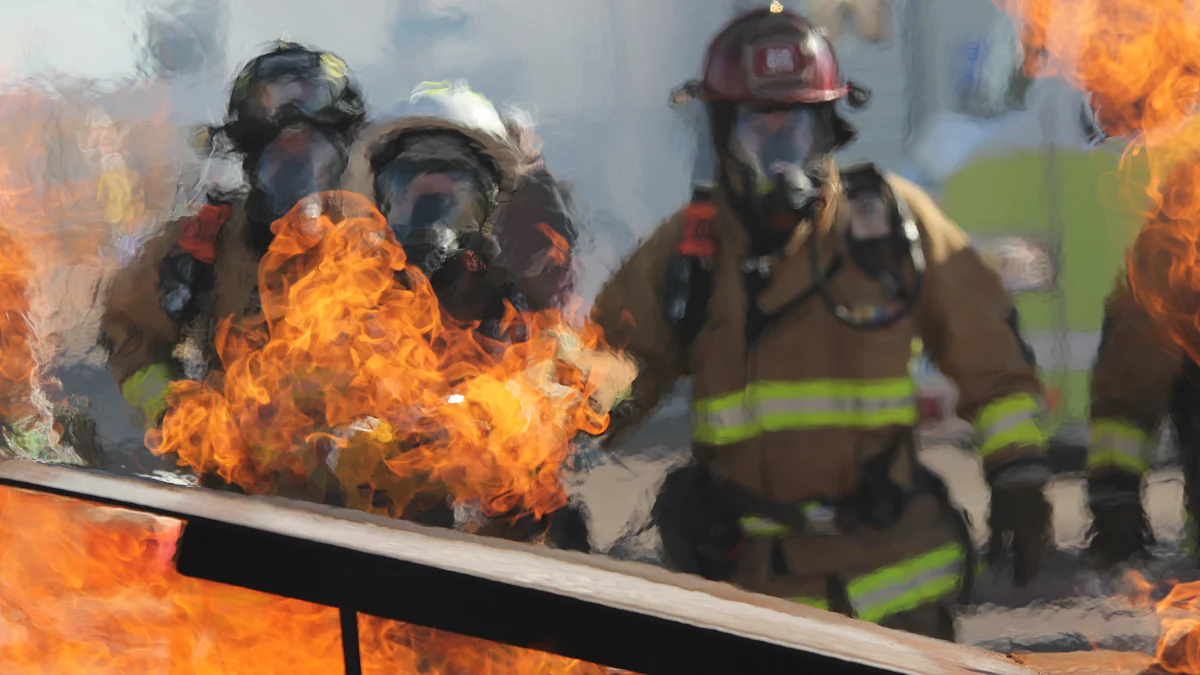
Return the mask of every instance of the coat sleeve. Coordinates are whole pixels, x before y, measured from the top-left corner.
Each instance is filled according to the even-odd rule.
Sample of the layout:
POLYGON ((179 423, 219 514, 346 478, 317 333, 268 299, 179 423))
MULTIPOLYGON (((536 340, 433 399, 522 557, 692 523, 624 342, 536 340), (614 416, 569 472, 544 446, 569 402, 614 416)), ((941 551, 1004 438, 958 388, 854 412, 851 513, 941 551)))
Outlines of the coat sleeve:
POLYGON ((976 251, 970 247, 967 235, 943 214, 928 195, 911 183, 895 178, 888 179, 894 190, 911 208, 921 231, 927 266, 922 295, 915 314, 916 328, 937 368, 954 382, 959 392, 957 414, 972 423, 977 435, 978 446, 986 472, 995 470, 1015 460, 1043 457, 1047 441, 1040 422, 1043 392, 1031 351, 1020 336, 1014 303, 996 273, 986 265, 976 251))
POLYGON ((682 234, 677 219, 673 218, 663 225, 637 248, 606 283, 597 296, 592 313, 593 320, 603 329, 605 342, 622 351, 637 364, 628 393, 621 405, 614 409, 609 431, 604 440, 605 446, 611 446, 622 433, 635 427, 655 408, 666 391, 683 375, 685 370, 675 333, 664 317, 662 303, 667 265, 677 249, 682 234))
POLYGON ((1091 401, 1088 470, 1121 469, 1141 475, 1148 467, 1145 451, 1167 408, 1173 382, 1179 373, 1183 362, 1182 350, 1137 302, 1125 278, 1121 278, 1106 301, 1100 348, 1093 369, 1090 388, 1091 401))
POLYGON ((159 266, 179 237, 178 223, 172 223, 164 233, 147 242, 139 259, 116 274, 109 287, 100 324, 101 334, 109 349, 107 367, 120 386, 123 396, 135 410, 142 414, 147 425, 153 426, 166 407, 166 385, 181 375, 171 353, 180 338, 178 326, 162 309, 159 294, 159 266))

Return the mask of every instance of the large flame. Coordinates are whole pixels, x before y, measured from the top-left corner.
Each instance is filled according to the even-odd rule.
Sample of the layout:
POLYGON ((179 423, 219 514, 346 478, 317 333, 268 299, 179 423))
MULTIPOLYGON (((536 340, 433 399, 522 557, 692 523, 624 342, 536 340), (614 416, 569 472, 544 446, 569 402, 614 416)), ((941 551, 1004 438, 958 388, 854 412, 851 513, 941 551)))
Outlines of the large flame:
MULTIPOLYGON (((94 675, 144 673, 183 675, 326 675, 343 672, 339 617, 335 609, 182 576, 175 571, 172 562, 181 521, 11 488, 0 488, 0 671, 7 675, 94 675)), ((604 675, 606 669, 579 661, 369 617, 360 617, 363 671, 372 675, 459 675, 471 672, 499 675, 604 675)))
POLYGON ((567 503, 559 471, 576 432, 602 433, 609 418, 589 405, 599 370, 567 365, 574 357, 603 354, 598 328, 589 323, 576 330, 560 312, 508 316, 508 330, 522 332, 528 339, 513 345, 489 342, 469 327, 444 323, 430 283, 410 265, 383 218, 369 201, 354 193, 324 193, 302 203, 272 227, 276 236, 258 271, 262 318, 221 322, 216 341, 224 371, 202 383, 187 381, 173 386, 162 430, 148 433, 148 445, 157 453, 172 453, 197 470, 216 473, 252 492, 269 492, 288 484, 303 484, 329 465, 349 492, 350 506, 399 514, 416 499, 450 497, 457 502, 478 502, 490 516, 520 511, 543 514, 567 503))
POLYGON ((0 228, 0 322, 0 420, 17 426, 37 413, 32 403, 32 393, 36 385, 38 369, 31 328, 27 318, 30 310, 28 287, 33 267, 25 251, 25 246, 12 231, 0 228))
MULTIPOLYGON (((148 202, 161 206, 169 197, 165 151, 151 157, 147 147, 164 148, 169 126, 153 115, 144 125, 116 125, 93 101, 87 82, 24 83, 0 92, 0 205, 0 373, 0 422, 6 425, 1 456, 9 454, 76 463, 82 461, 71 448, 61 446, 55 412, 62 412, 63 394, 49 372, 55 357, 69 354, 79 358, 96 344, 99 310, 95 300, 110 271, 117 238, 138 232, 148 221, 145 215, 148 202), (142 143, 137 172, 130 165, 128 147, 142 143), (89 164, 86 154, 98 148, 100 161, 89 164)), ((114 96, 139 94, 134 89, 114 96)))
POLYGON ((1150 172, 1144 189, 1149 199, 1145 228, 1131 252, 1130 280, 1138 301, 1169 329, 1173 339, 1195 357, 1200 353, 1200 330, 1196 325, 1200 285, 1200 206, 1195 187, 1200 170, 1200 119, 1196 115, 1200 94, 1200 7, 1189 0, 994 0, 1018 19, 1030 75, 1059 75, 1089 95, 1098 122, 1107 134, 1128 140, 1123 166, 1129 187, 1133 182, 1133 157, 1138 156, 1150 172))

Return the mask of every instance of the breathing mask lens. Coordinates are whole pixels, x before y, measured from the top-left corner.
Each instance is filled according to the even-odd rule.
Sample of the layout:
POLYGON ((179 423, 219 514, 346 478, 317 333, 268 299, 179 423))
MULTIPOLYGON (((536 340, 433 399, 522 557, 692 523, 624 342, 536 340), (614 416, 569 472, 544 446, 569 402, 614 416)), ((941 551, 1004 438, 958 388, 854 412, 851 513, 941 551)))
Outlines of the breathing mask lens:
POLYGON ((477 180, 470 171, 443 168, 425 167, 406 161, 394 161, 376 176, 376 189, 379 205, 399 243, 403 246, 410 261, 428 275, 440 268, 451 256, 459 251, 461 234, 479 229, 485 219, 487 200, 477 180))
POLYGON ((764 112, 741 109, 738 113, 730 140, 732 154, 752 170, 755 176, 755 192, 761 194, 770 191, 775 177, 797 170, 803 171, 811 158, 816 145, 815 138, 816 114, 809 107, 797 107, 790 109, 764 112))
POLYGON ((318 119, 321 113, 334 105, 335 93, 330 83, 310 78, 285 77, 278 80, 261 81, 252 85, 245 113, 245 120, 263 123, 274 123, 288 117, 295 117, 301 119, 318 119))
POLYGON ((288 213, 300 200, 314 193, 337 188, 346 165, 346 158, 340 147, 322 132, 308 125, 299 125, 286 128, 264 148, 251 175, 252 193, 257 193, 257 200, 261 200, 262 215, 274 222, 288 213))

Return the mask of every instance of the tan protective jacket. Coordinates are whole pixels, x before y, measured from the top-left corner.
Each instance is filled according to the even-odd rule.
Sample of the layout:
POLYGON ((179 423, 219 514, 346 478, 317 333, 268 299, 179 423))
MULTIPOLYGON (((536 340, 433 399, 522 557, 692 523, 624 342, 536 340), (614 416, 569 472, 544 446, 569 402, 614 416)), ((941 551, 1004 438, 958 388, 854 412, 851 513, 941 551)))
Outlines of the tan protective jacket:
MULTIPOLYGON (((999 278, 968 245, 968 238, 916 185, 889 175, 887 183, 909 205, 921 234, 928 271, 914 314, 883 330, 858 330, 837 320, 818 297, 783 316, 752 345, 746 344, 742 264, 748 251, 748 236, 719 190, 715 198, 718 246, 707 322, 686 355, 662 311, 665 271, 681 242, 684 212, 669 219, 623 264, 597 297, 595 315, 613 346, 626 346, 642 368, 631 392, 639 415, 649 412, 676 378, 693 375, 693 429, 697 454, 743 489, 780 504, 846 498, 860 486, 863 462, 898 442, 908 444, 917 418, 914 384, 909 371, 913 339, 920 336, 935 363, 960 388, 958 414, 975 425, 985 466, 992 469, 1014 459, 1043 455, 1046 442, 1038 422, 1042 390, 1033 365, 1024 359, 1020 340, 1008 323, 1014 307, 999 278)), ((782 543, 790 574, 783 578, 771 571, 769 546, 753 541, 741 559, 735 581, 754 590, 822 605, 829 576, 840 579, 859 618, 876 621, 943 597, 961 580, 964 549, 946 508, 932 494, 913 496, 899 524, 885 531, 862 526, 845 536, 791 536, 782 543)), ((803 225, 770 268, 770 283, 757 302, 768 315, 813 286, 809 228, 803 225)), ((830 189, 830 205, 817 218, 818 243, 827 269, 849 224, 849 204, 840 189, 830 189)), ((847 258, 845 268, 829 282, 833 295, 845 305, 878 305, 882 300, 881 288, 847 258)), ((893 465, 892 480, 903 487, 913 487, 913 452, 904 452, 893 465)))
POLYGON ((220 319, 258 310, 255 304, 259 258, 249 246, 243 203, 235 202, 228 217, 216 232, 199 233, 191 230, 196 223, 192 217, 169 222, 162 232, 146 243, 138 260, 115 276, 106 299, 106 308, 101 319, 101 330, 111 348, 107 367, 121 386, 123 395, 135 409, 147 417, 146 424, 152 425, 165 404, 165 381, 184 376, 177 367, 180 360, 202 362, 213 369, 221 367, 211 348, 211 332, 220 319), (172 319, 163 308, 160 287, 160 269, 164 260, 181 243, 181 239, 210 239, 215 252, 213 289, 202 300, 200 315, 186 327, 172 319))
POLYGON ((1101 343, 1091 378, 1090 439, 1088 453, 1088 470, 1092 471, 1118 468, 1140 475, 1148 469, 1147 453, 1154 433, 1167 410, 1173 383, 1181 372, 1184 356, 1182 350, 1136 300, 1123 275, 1106 301, 1101 343))

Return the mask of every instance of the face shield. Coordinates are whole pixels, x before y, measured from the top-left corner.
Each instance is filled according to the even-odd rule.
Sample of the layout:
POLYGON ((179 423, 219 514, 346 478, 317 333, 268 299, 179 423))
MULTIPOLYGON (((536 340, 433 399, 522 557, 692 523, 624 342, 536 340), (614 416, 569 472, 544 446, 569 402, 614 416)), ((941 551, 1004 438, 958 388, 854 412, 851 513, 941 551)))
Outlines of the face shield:
POLYGON ((293 116, 303 119, 318 119, 321 113, 334 105, 335 92, 328 82, 311 79, 304 79, 291 77, 276 81, 266 81, 255 83, 252 87, 248 101, 246 113, 250 119, 265 122, 276 121, 288 116, 293 116))
POLYGON ((399 243, 403 246, 410 262, 430 277, 463 249, 463 234, 480 229, 487 215, 489 200, 473 172, 432 163, 425 164, 397 158, 389 164, 376 176, 376 194, 379 205, 399 243))
POLYGON ((323 132, 309 125, 296 125, 284 129, 260 154, 250 173, 251 191, 246 205, 257 230, 269 230, 270 224, 287 214, 300 200, 314 193, 338 188, 347 160, 344 150, 323 132))
MULTIPOLYGON (((780 215, 803 214, 819 194, 821 181, 819 175, 822 160, 830 150, 825 127, 819 110, 811 106, 798 106, 780 110, 738 109, 729 138, 729 152, 747 171, 747 190, 763 216, 771 222, 780 215)), ((795 222, 795 217, 786 219, 795 222)))

